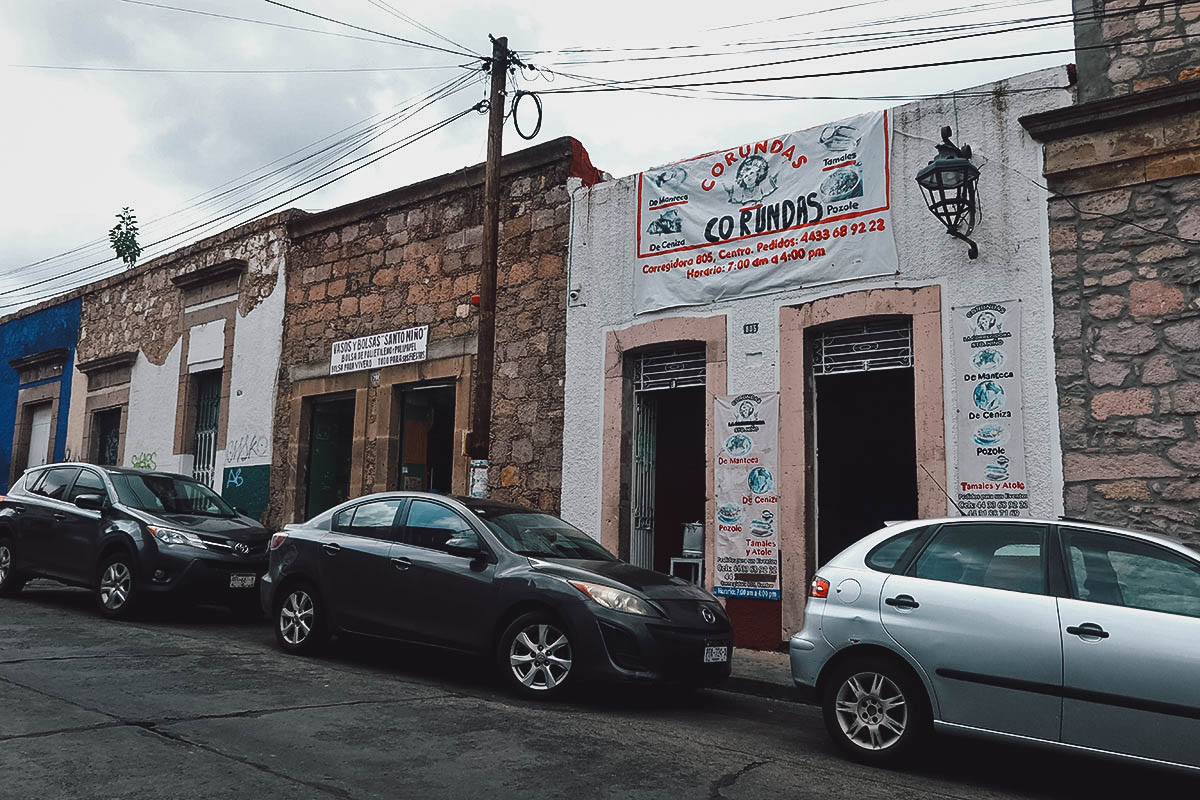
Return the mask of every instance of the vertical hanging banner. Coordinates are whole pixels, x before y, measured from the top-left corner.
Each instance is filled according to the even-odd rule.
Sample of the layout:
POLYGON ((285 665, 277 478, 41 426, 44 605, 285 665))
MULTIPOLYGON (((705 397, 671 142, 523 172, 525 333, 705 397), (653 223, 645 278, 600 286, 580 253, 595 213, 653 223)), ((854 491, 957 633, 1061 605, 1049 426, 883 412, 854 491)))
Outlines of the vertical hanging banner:
POLYGON ((638 313, 786 290, 808 285, 895 273, 899 266, 890 213, 889 112, 879 110, 807 130, 761 140, 639 173, 634 310, 638 313))
POLYGON ((713 594, 735 597, 780 599, 778 511, 779 507, 778 471, 778 424, 779 396, 777 392, 715 397, 714 402, 714 482, 716 506, 716 560, 713 594))
POLYGON ((1029 513, 1029 490, 1026 482, 1020 349, 1020 304, 1016 302, 999 302, 953 308, 956 380, 958 459, 958 504, 963 514, 970 516, 1023 516, 1029 513))

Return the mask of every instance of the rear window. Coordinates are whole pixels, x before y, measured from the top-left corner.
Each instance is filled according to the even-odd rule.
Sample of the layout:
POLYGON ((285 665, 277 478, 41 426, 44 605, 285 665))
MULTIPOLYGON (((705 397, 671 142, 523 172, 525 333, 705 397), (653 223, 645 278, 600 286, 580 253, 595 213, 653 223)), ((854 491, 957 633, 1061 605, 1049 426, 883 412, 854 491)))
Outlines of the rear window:
POLYGON ((866 564, 871 568, 881 572, 892 573, 897 572, 903 558, 921 534, 927 530, 927 526, 923 526, 912 529, 887 540, 873 548, 866 557, 866 564))
POLYGON ((37 484, 34 493, 52 499, 63 500, 70 485, 79 471, 78 467, 68 467, 66 468, 54 468, 46 471, 45 478, 37 484))

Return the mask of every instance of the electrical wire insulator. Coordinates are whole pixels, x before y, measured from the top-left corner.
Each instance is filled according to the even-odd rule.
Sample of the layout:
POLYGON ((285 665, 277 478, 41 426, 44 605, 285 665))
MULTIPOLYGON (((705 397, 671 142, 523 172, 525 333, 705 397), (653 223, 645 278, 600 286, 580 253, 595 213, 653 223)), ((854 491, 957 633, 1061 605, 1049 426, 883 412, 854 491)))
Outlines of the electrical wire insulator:
POLYGON ((526 141, 536 138, 542 126, 543 118, 543 104, 541 98, 537 93, 524 90, 518 90, 514 96, 511 114, 513 121, 514 128, 519 136, 526 141), (537 112, 537 122, 532 132, 527 135, 521 130, 519 122, 518 110, 520 101, 526 96, 533 98, 537 112))

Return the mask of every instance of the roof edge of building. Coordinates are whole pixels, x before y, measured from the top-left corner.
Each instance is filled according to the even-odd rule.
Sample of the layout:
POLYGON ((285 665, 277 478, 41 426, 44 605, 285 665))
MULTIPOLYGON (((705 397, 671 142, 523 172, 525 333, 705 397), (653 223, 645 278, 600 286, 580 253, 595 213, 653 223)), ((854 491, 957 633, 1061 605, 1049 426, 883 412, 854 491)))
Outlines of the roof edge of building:
MULTIPOLYGON (((288 223, 289 236, 293 239, 303 238, 396 208, 426 201, 449 193, 483 185, 485 164, 480 163, 320 212, 309 214, 288 223)), ((506 177, 560 161, 569 161, 572 175, 592 184, 600 179, 601 173, 593 167, 584 146, 574 137, 565 136, 504 156, 501 162, 501 175, 506 177)))

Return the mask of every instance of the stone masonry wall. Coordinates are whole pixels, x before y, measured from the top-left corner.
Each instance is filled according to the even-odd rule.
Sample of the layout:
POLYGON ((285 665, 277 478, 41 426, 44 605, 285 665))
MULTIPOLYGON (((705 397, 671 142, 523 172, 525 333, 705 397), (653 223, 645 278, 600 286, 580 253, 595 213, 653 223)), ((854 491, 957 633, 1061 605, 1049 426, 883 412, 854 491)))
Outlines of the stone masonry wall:
POLYGON ((171 282, 172 278, 233 259, 241 259, 249 262, 241 283, 239 311, 243 317, 273 292, 279 271, 283 268, 286 244, 285 223, 291 212, 285 213, 239 226, 143 264, 132 270, 94 284, 83 295, 77 357, 81 363, 123 352, 142 351, 152 364, 162 365, 182 334, 181 291, 171 282))
POLYGON ((1155 233, 1162 232, 1200 242, 1200 175, 1122 187, 1077 197, 1073 206, 1064 198, 1050 200, 1050 235, 1056 308, 1055 330, 1067 514, 1146 529, 1160 530, 1200 541, 1200 247, 1155 233))
POLYGON ((1141 91, 1173 83, 1200 78, 1200 47, 1195 39, 1186 41, 1182 36, 1200 36, 1200 3, 1193 2, 1153 0, 1074 0, 1076 47, 1086 47, 1117 43, 1118 47, 1078 50, 1077 58, 1081 102, 1141 91), (1100 19, 1089 19, 1089 15, 1105 15, 1100 19))
MULTIPOLYGON (((287 453, 291 438, 289 405, 295 376, 327 373, 332 342, 413 326, 428 325, 430 347, 449 340, 472 340, 477 332, 478 308, 471 304, 482 260, 482 187, 478 183, 418 199, 389 204, 332 228, 294 239, 290 253, 275 435, 276 453, 287 453)), ((497 309, 496 356, 491 436, 490 497, 557 511, 560 503, 565 347, 566 254, 570 211, 566 184, 573 167, 569 155, 506 177, 502 180, 497 309)), ((382 472, 375 446, 364 447, 362 485, 371 486, 382 472)), ((367 427, 375 430, 381 388, 367 389, 367 427)), ((295 480, 295 467, 275 461, 272 486, 295 480)), ((279 496, 273 497, 270 520, 287 519, 279 496)))

